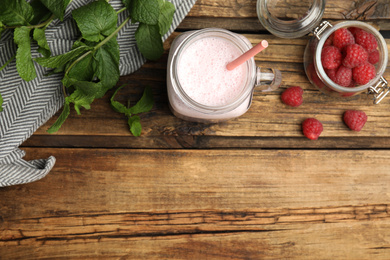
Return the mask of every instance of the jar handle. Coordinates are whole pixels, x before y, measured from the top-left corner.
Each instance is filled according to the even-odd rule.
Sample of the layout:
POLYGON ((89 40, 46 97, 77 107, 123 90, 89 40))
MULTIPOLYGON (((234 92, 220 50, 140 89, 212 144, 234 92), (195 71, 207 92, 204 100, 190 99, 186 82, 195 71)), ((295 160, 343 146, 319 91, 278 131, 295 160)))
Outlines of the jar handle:
POLYGON ((386 79, 382 76, 375 86, 373 86, 369 87, 369 94, 373 94, 374 96, 374 104, 379 104, 390 92, 390 88, 386 79))
POLYGON ((257 90, 258 88, 261 92, 265 92, 272 91, 278 89, 282 82, 282 76, 280 71, 276 69, 272 69, 268 68, 266 69, 258 67, 257 66, 256 73, 256 82, 255 86, 257 90))

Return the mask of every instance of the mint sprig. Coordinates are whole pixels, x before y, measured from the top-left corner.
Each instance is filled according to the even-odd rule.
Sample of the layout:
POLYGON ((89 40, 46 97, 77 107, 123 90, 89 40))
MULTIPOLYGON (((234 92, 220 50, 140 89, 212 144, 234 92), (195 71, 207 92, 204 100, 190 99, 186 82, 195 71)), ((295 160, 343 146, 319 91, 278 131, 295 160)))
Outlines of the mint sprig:
POLYGON ((21 27, 15 28, 14 36, 14 40, 18 47, 16 55, 16 65, 19 75, 26 81, 32 80, 36 77, 36 73, 33 61, 31 56, 30 33, 31 29, 25 26, 21 27))
POLYGON ((0 13, 0 34, 7 29, 14 30, 14 41, 17 46, 16 57, 17 70, 22 79, 29 81, 33 80, 36 76, 34 63, 31 57, 31 43, 36 41, 39 47, 38 51, 46 57, 51 55, 50 49, 47 43, 45 32, 47 27, 55 17, 63 19, 65 9, 70 0, 33 0, 30 2, 26 2, 26 0, 3 0, 1 4, 0 13), (31 40, 31 32, 33 30, 33 36, 31 40), (42 21, 44 17, 47 21, 42 21))
MULTIPOLYGON (((45 29, 54 18, 63 19, 66 7, 71 0, 32 0, 29 4, 24 0, 3 0, 10 4, 0 11, 0 32, 9 29, 14 30, 14 40, 18 47, 16 58, 17 68, 20 76, 27 81, 34 79, 36 75, 33 61, 44 67, 53 69, 53 73, 65 73, 62 81, 65 98, 65 104, 61 115, 47 132, 52 133, 58 131, 69 115, 71 104, 79 115, 82 108, 89 109, 95 99, 103 97, 108 90, 115 86, 120 76, 119 67, 120 49, 115 35, 129 22, 138 22, 138 27, 135 36, 138 48, 146 59, 157 60, 164 53, 162 38, 168 31, 172 22, 175 9, 173 4, 165 0, 122 0, 126 8, 116 12, 106 0, 99 0, 92 2, 73 11, 72 15, 81 33, 80 39, 75 42, 71 51, 57 56, 52 56, 45 35, 45 29), (31 41, 36 41, 39 47, 38 51, 44 56, 31 60, 31 41), (121 25, 117 26, 118 14, 126 9, 129 15, 121 25), (49 18, 47 12, 51 14, 49 18)), ((136 114, 149 111, 154 106, 150 88, 146 88, 143 96, 137 104, 130 108, 124 107, 124 112, 128 117, 128 123, 131 131, 135 136, 139 136, 141 132, 140 118, 136 114)), ((112 97, 111 102, 113 107, 120 107, 112 97)), ((10 61, 8 61, 0 70, 4 68, 10 61)))
POLYGON ((112 108, 117 112, 125 115, 128 119, 128 123, 130 132, 135 136, 141 136, 142 127, 140 122, 140 118, 137 114, 148 112, 152 109, 154 104, 153 95, 150 87, 146 87, 144 91, 143 95, 139 101, 135 105, 131 107, 127 107, 119 102, 114 100, 119 90, 123 88, 121 85, 114 93, 110 100, 112 108))
POLYGON ((3 0, 1 4, 0 13, 0 21, 4 24, 8 26, 23 26, 30 25, 30 21, 33 19, 34 13, 32 6, 24 0, 3 0))

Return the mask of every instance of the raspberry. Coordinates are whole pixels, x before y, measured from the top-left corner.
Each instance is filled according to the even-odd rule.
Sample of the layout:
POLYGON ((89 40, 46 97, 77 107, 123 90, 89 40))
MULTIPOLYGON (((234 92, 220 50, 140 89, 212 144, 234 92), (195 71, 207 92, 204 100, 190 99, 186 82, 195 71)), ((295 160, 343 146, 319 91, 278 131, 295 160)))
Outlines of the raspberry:
POLYGON ((356 43, 360 45, 368 51, 366 52, 371 52, 377 49, 378 46, 377 41, 374 35, 364 30, 358 30, 355 35, 355 37, 356 43))
POLYGON ((348 87, 351 84, 352 80, 352 69, 345 67, 342 64, 338 69, 335 75, 335 80, 334 82, 339 85, 344 87, 348 87))
POLYGON ((346 47, 345 52, 345 57, 342 63, 345 67, 352 68, 356 67, 363 64, 367 61, 368 57, 368 54, 366 50, 361 46, 357 44, 351 44, 346 47))
POLYGON ((333 43, 333 45, 341 50, 346 46, 355 43, 355 39, 351 32, 348 30, 344 28, 340 28, 334 32, 333 43))
POLYGON ((302 124, 302 130, 304 135, 309 139, 313 140, 317 140, 323 130, 323 127, 321 122, 314 118, 307 118, 302 124))
MULTIPOLYGON (((345 97, 350 97, 356 94, 356 92, 345 92, 347 93, 343 93, 342 96, 345 97)), ((352 79, 351 81, 351 83, 348 87, 347 85, 348 88, 352 88, 356 87, 356 81, 355 83, 352 79)))
POLYGON ((298 86, 294 86, 287 89, 282 93, 281 98, 282 102, 287 105, 294 107, 297 107, 301 105, 303 101, 303 100, 302 96, 303 92, 302 88, 298 86))
POLYGON ((334 33, 332 33, 326 40, 324 44, 324 47, 333 45, 333 41, 334 33))
POLYGON ((372 63, 370 64, 375 64, 379 62, 379 52, 378 50, 374 50, 374 51, 369 53, 368 60, 368 62, 372 63))
POLYGON ((356 131, 360 131, 363 127, 365 124, 367 120, 367 116, 365 112, 357 110, 348 110, 344 113, 343 118, 343 120, 346 125, 352 130, 356 131))
POLYGON ((351 88, 357 87, 356 86, 356 82, 352 79, 351 78, 351 83, 346 87, 351 88))
POLYGON ((358 31, 362 30, 362 29, 355 27, 349 27, 348 29, 353 35, 354 37, 355 35, 358 31))
POLYGON ((328 77, 334 82, 336 82, 336 75, 337 69, 325 69, 325 71, 328 77))
POLYGON ((367 84, 370 80, 374 78, 376 74, 375 66, 367 62, 366 63, 357 67, 353 68, 352 72, 353 78, 354 81, 358 84, 362 85, 367 84))
POLYGON ((322 82, 320 78, 319 78, 314 66, 314 63, 310 63, 307 67, 307 75, 311 82, 315 85, 320 89, 323 89, 321 88, 325 87, 324 83, 322 82))
POLYGON ((322 64, 325 69, 334 69, 340 66, 342 59, 342 55, 338 48, 337 48, 333 46, 327 46, 323 48, 321 55, 321 60, 322 64))

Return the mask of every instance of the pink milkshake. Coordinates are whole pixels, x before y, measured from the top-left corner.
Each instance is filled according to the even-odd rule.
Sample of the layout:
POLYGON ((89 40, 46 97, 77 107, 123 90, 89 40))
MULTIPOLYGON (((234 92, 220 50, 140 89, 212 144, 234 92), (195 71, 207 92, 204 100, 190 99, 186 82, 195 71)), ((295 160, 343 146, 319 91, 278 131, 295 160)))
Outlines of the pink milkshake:
POLYGON ((172 43, 168 59, 167 80, 167 88, 170 108, 174 115, 185 120, 208 123, 220 122, 241 116, 248 110, 251 104, 254 87, 258 85, 262 91, 269 91, 278 87, 281 81, 280 72, 275 70, 264 73, 256 66, 253 56, 237 67, 229 71, 225 66, 252 48, 251 42, 245 37, 223 29, 211 28, 202 30, 186 32, 178 36, 172 43), (262 84, 262 80, 266 79, 266 83, 262 84))
POLYGON ((183 89, 191 99, 201 104, 209 106, 222 106, 227 104, 236 98, 244 88, 246 82, 247 72, 247 66, 240 66, 231 71, 227 70, 226 65, 241 55, 242 51, 232 42, 220 37, 211 37, 213 36, 200 39, 191 44, 191 47, 184 50, 178 62, 178 79, 183 89))

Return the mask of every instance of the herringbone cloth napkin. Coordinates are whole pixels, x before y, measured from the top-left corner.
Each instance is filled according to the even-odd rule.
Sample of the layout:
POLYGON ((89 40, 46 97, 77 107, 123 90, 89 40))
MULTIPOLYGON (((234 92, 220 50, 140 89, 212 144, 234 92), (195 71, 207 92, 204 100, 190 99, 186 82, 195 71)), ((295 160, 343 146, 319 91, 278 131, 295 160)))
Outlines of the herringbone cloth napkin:
MULTIPOLYGON (((63 75, 59 74, 46 76, 47 70, 36 64, 37 78, 29 82, 24 81, 18 76, 15 60, 0 72, 0 91, 4 100, 3 106, 4 110, 0 114, 0 187, 33 182, 46 176, 54 166, 56 158, 52 157, 31 161, 23 160, 25 152, 17 148, 62 107, 64 100, 62 93, 60 81, 63 75)), ((58 20, 53 22, 47 29, 46 36, 53 55, 58 55, 70 50, 74 41, 79 37, 75 24, 71 17, 71 11, 88 3, 93 0, 74 0, 68 8, 65 15, 64 22, 58 20)), ((137 49, 134 35, 137 27, 128 23, 119 33, 117 38, 120 48, 120 75, 130 74, 142 66, 145 60, 137 49)), ((197 0, 172 0, 176 10, 170 31, 165 35, 164 40, 168 37, 183 19, 197 0)), ((2 34, 0 42, 0 65, 5 63, 17 52, 12 40, 13 34, 9 31, 2 34)), ((117 11, 123 7, 121 0, 113 0, 109 2, 117 11)), ((125 20, 127 14, 123 12, 119 15, 118 24, 125 20)), ((37 46, 32 46, 33 57, 38 57, 37 46)))

